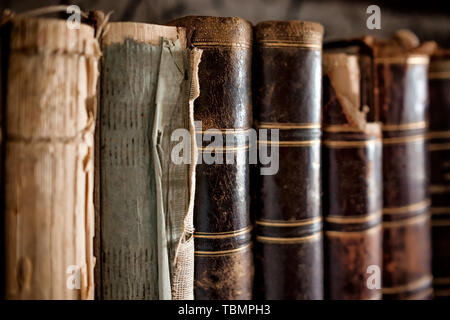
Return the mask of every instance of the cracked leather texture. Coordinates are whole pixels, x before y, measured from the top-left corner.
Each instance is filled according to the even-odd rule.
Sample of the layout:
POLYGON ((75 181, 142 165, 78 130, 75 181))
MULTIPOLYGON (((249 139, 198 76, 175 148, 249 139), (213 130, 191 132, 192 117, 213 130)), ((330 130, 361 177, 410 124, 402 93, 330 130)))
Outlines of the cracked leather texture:
MULTIPOLYGON (((248 160, 240 164, 211 164, 201 163, 196 166, 196 190, 194 211, 195 241, 195 299, 251 299, 253 283, 253 257, 251 241, 249 164, 248 160)), ((202 130, 215 129, 247 129, 251 127, 252 121, 251 68, 251 55, 252 31, 250 23, 238 18, 203 17, 191 16, 172 21, 168 24, 187 28, 188 43, 203 50, 202 58, 199 67, 199 75, 200 95, 195 102, 194 117, 196 121, 202 121, 202 130)), ((235 156, 246 159, 248 151, 245 147, 235 151, 235 156)), ((209 143, 198 141, 198 145, 206 147, 209 143)))

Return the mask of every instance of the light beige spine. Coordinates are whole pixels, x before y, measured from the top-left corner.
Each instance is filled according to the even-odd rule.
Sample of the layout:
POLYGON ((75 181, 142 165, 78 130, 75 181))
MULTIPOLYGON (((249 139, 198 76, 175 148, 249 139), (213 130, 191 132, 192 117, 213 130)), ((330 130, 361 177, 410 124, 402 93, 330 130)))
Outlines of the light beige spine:
POLYGON ((93 270, 95 262, 93 254, 94 219, 93 204, 93 180, 94 132, 96 108, 96 89, 98 70, 99 47, 94 35, 94 29, 82 23, 79 29, 69 29, 65 20, 14 17, 10 22, 12 26, 11 33, 6 110, 5 194, 6 260, 6 299, 92 299, 94 291, 93 282, 93 270))

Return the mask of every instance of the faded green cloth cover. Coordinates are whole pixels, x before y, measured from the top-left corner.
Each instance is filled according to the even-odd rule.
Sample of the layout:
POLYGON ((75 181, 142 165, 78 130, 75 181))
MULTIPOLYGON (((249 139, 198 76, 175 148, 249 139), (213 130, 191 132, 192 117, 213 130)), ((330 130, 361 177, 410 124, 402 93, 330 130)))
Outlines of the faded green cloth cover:
POLYGON ((171 132, 178 128, 190 129, 193 118, 191 112, 190 94, 192 79, 191 50, 181 48, 180 43, 161 38, 161 45, 157 46, 135 41, 128 38, 123 42, 104 45, 101 83, 100 118, 100 177, 101 289, 103 299, 193 299, 193 279, 185 276, 193 271, 193 231, 192 224, 193 178, 195 164, 174 164, 169 157, 175 142, 171 142, 171 132), (192 265, 187 259, 191 256, 192 265))

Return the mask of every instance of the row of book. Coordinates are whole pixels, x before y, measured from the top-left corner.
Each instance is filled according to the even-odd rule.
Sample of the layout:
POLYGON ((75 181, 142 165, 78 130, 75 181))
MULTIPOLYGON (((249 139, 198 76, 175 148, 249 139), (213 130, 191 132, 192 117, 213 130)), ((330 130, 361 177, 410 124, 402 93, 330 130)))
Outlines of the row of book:
POLYGON ((110 22, 102 12, 90 11, 79 28, 70 28, 66 21, 6 12, 1 19, 1 187, 5 237, 5 295, 7 299, 412 299, 450 296, 450 63, 450 53, 432 42, 420 44, 414 33, 401 30, 388 40, 369 37, 322 44, 323 28, 319 23, 295 21, 265 21, 254 26, 240 18, 189 16, 170 22, 166 26, 127 22, 110 22), (270 158, 277 162, 275 171, 262 175, 268 161, 251 161, 253 147, 270 149, 270 158), (207 161, 220 154, 233 162, 207 161), (256 143, 249 137, 255 128, 258 136, 256 143))

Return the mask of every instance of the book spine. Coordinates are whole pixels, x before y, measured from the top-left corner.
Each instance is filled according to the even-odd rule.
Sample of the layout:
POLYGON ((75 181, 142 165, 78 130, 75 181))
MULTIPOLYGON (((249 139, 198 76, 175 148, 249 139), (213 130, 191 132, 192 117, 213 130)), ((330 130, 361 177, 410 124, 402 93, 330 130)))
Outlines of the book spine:
POLYGON ((374 63, 376 111, 376 117, 383 125, 383 227, 384 231, 383 244, 383 299, 429 299, 432 294, 430 221, 429 209, 426 138, 427 120, 427 84, 428 56, 406 55, 399 57, 375 57, 374 63))
POLYGON ((161 37, 174 41, 179 39, 185 48, 185 33, 173 27, 161 26, 138 23, 109 23, 109 30, 102 39, 102 68, 100 106, 100 158, 99 162, 100 176, 100 191, 101 267, 101 298, 106 299, 170 299, 170 290, 162 276, 168 272, 167 268, 158 269, 158 262, 167 266, 168 261, 162 257, 162 253, 159 249, 163 230, 158 225, 163 225, 157 213, 157 196, 152 136, 155 112, 155 103, 159 75, 162 52, 161 37))
POLYGON ((94 29, 82 23, 79 29, 69 29, 63 20, 24 18, 18 16, 10 20, 11 30, 9 49, 9 64, 5 111, 6 132, 5 173, 6 283, 6 299, 92 299, 94 294, 93 275, 94 261, 93 252, 94 212, 92 195, 93 181, 94 130, 96 107, 95 101, 99 52, 98 42, 94 37, 94 29))
POLYGON ((323 127, 324 133, 323 178, 325 233, 325 261, 326 297, 335 300, 351 299, 364 300, 381 299, 382 235, 381 223, 382 219, 382 160, 381 129, 379 124, 366 122, 366 110, 361 111, 359 94, 360 86, 360 75, 357 55, 325 53, 323 59, 323 94, 323 127))
POLYGON ((199 158, 196 170, 196 189, 194 210, 195 244, 195 280, 194 299, 251 299, 253 282, 253 261, 249 207, 250 202, 249 185, 249 163, 248 158, 249 146, 246 137, 252 123, 251 67, 252 29, 249 23, 239 18, 199 17, 185 17, 168 23, 186 28, 190 44, 203 50, 199 71, 200 95, 195 102, 194 117, 197 122, 197 141, 199 148, 199 158), (216 141, 227 141, 226 145, 208 146, 212 139, 216 141), (225 157, 235 159, 230 163, 226 163, 225 157))
POLYGON ((429 112, 429 120, 428 147, 430 163, 430 189, 432 221, 432 227, 434 294, 436 298, 442 299, 450 297, 450 250, 447 250, 450 246, 450 131, 450 57, 432 59, 430 64, 429 77, 429 97, 430 101, 429 112))
POLYGON ((320 24, 299 21, 281 22, 268 21, 259 23, 255 28, 257 48, 255 60, 256 84, 256 117, 260 135, 259 148, 265 146, 278 153, 279 171, 272 175, 259 175, 255 184, 256 194, 256 266, 255 291, 260 299, 323 299, 323 263, 322 240, 321 196, 321 51, 323 28, 320 24), (279 131, 279 141, 260 138, 262 129, 279 131))

